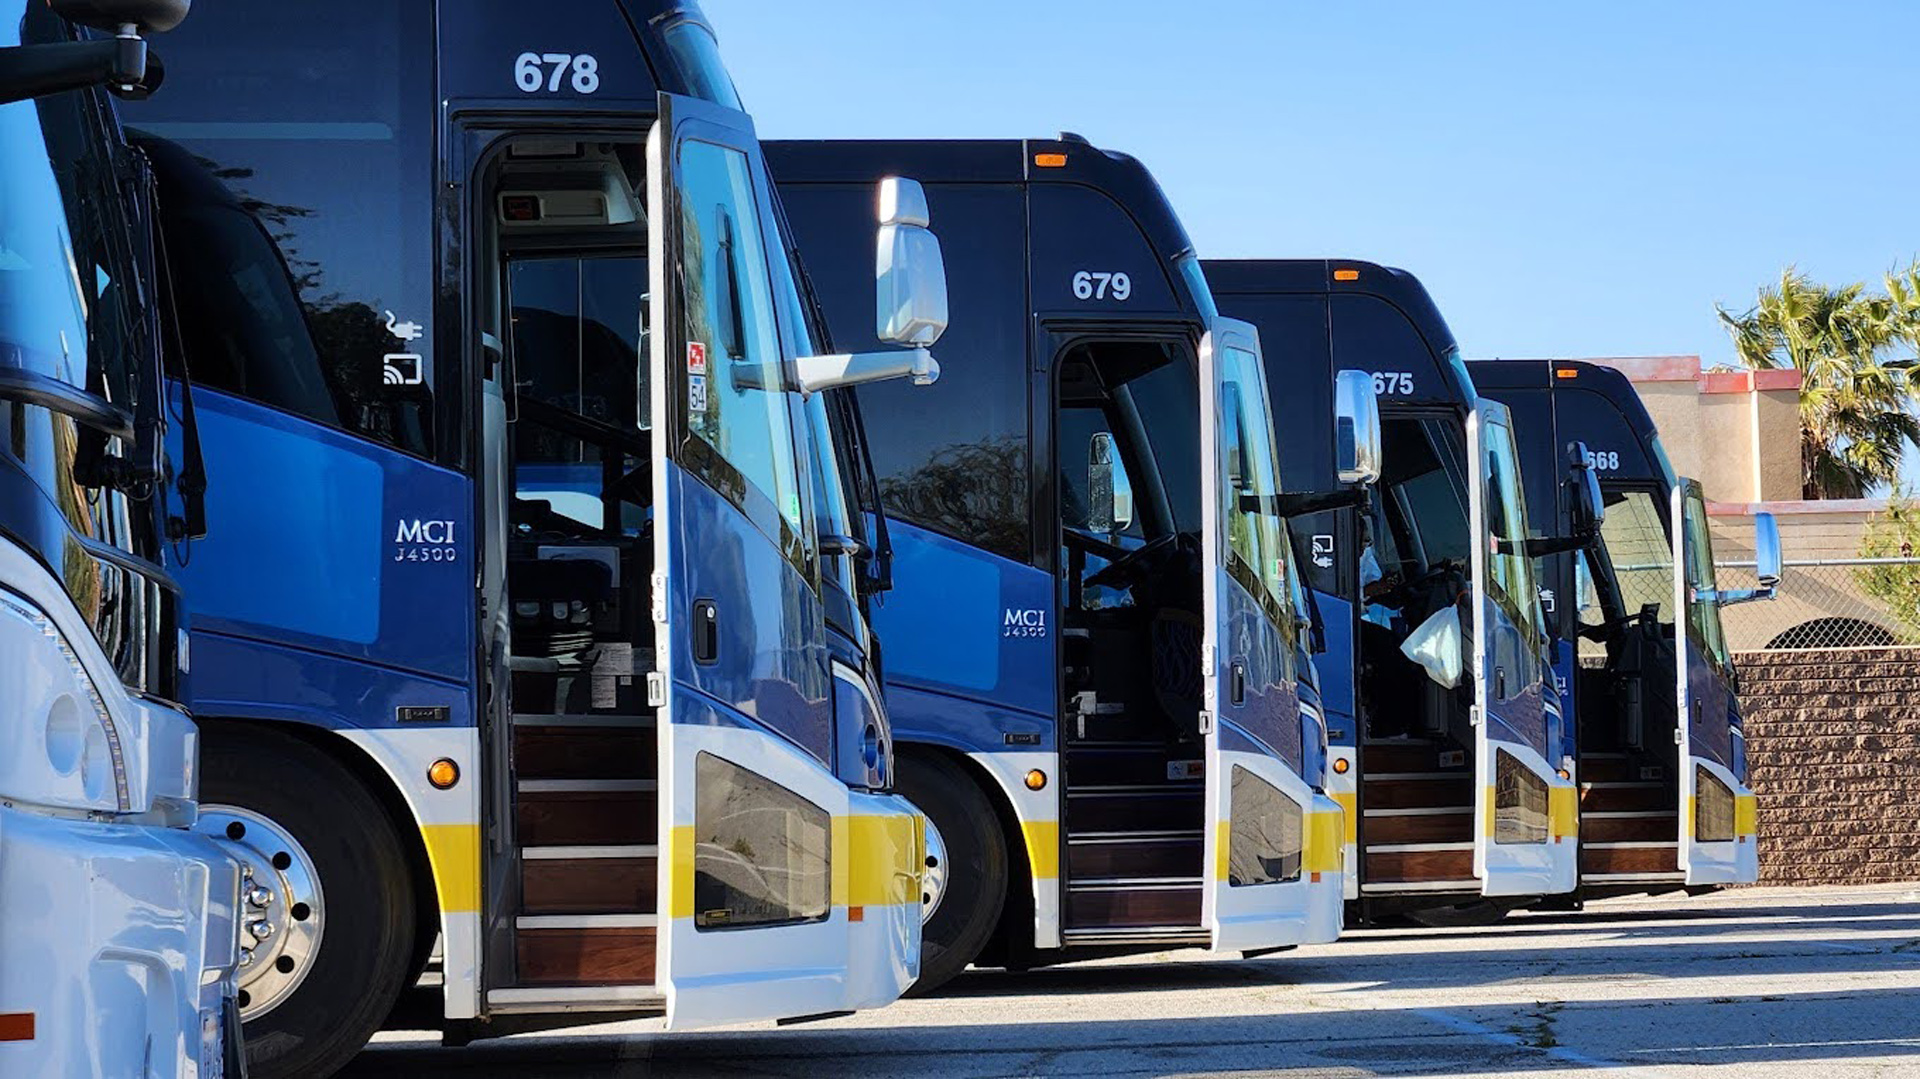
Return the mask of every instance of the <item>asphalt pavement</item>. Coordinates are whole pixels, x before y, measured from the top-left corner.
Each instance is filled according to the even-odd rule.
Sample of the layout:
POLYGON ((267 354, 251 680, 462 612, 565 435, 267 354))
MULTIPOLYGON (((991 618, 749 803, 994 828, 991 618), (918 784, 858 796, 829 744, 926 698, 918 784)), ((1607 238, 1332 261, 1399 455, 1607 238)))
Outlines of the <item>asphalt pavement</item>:
POLYGON ((344 1075, 361 1079, 573 1079, 652 1076, 798 1076, 953 1077, 1087 1075, 1373 1076, 1622 1074, 1817 1077, 1920 1075, 1920 885, 1824 889, 1743 889, 1707 896, 1607 901, 1570 914, 1516 914, 1489 928, 1351 931, 1341 942, 1244 961, 1187 950, 1014 973, 970 971, 939 996, 843 1018, 779 1029, 770 1023, 695 1032, 663 1032, 657 1019, 501 1039, 450 1050, 409 1032, 386 1032, 344 1075))

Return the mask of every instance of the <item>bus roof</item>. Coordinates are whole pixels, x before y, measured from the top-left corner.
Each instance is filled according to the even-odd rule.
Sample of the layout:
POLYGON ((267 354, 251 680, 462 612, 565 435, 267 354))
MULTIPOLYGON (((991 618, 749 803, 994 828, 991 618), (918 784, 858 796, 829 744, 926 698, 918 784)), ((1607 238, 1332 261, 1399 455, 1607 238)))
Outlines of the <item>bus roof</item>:
MULTIPOLYGON (((1172 265, 1193 247, 1180 218, 1151 173, 1138 159, 1120 152, 1097 148, 1080 136, 1066 133, 1051 139, 953 140, 768 140, 762 145, 774 178, 781 184, 872 184, 887 176, 906 176, 927 185, 982 184, 1058 185, 1082 188, 1102 194, 1125 213, 1165 269, 1180 308, 1210 315, 1213 309, 1210 295, 1201 290, 1197 274, 1188 281, 1172 265)), ((1026 246, 1032 278, 1052 280, 1055 260, 1068 257, 1064 243, 1031 242, 1026 246)), ((1035 292, 1035 308, 1046 306, 1045 295, 1035 292)), ((1036 221, 1030 231, 1035 238, 1043 235, 1036 221)))
POLYGON ((1573 360, 1519 359, 1474 361, 1470 367, 1475 384, 1490 396, 1513 407, 1518 425, 1541 422, 1541 404, 1527 401, 1538 393, 1549 398, 1557 447, 1577 441, 1586 443, 1590 452, 1617 454, 1601 472, 1602 480, 1674 482, 1675 478, 1654 423, 1636 389, 1622 371, 1602 365, 1573 360))
POLYGON ((1217 296, 1236 294, 1355 294, 1376 296, 1395 306, 1412 322, 1438 357, 1457 345, 1456 339, 1423 284, 1411 272, 1362 260, 1346 259, 1207 259, 1203 262, 1210 286, 1217 296))

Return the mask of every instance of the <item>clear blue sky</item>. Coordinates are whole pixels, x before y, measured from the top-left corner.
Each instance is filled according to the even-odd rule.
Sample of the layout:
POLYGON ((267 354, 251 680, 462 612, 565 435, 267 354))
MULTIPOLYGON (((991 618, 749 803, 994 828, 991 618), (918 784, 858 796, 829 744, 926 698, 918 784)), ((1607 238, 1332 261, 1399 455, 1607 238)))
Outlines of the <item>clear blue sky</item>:
POLYGON ((703 0, 744 98, 764 137, 1043 137, 1064 128, 1139 157, 1159 176, 1204 256, 1347 256, 1404 266, 1425 280, 1471 357, 1700 353, 1710 364, 1733 359, 1713 314, 1715 301, 1741 308, 1789 262, 1828 280, 1871 278, 1920 252, 1920 135, 1914 65, 1920 42, 1920 3, 1636 2, 1582 3, 1061 0, 890 1, 703 0))

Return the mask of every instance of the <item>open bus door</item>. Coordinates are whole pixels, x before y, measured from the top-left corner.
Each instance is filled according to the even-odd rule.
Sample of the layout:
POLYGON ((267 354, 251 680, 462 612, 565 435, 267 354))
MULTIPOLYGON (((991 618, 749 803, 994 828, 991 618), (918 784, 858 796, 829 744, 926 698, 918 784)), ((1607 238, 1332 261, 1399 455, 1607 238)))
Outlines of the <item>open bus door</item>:
POLYGON ((850 868, 874 818, 851 818, 851 792, 806 745, 807 733, 832 722, 824 629, 804 572, 811 516, 801 512, 794 468, 789 399, 768 280, 768 259, 780 254, 764 164, 748 116, 688 98, 662 93, 658 121, 648 140, 650 453, 654 503, 652 605, 656 659, 647 690, 658 728, 659 912, 655 980, 665 995, 669 1028, 816 1014, 843 1007, 864 972, 851 969, 850 868))
POLYGON ((1671 494, 1677 670, 1679 794, 1681 807, 1678 841, 1679 863, 1689 885, 1750 882, 1758 878, 1754 796, 1736 776, 1731 716, 1733 707, 1731 662, 1720 620, 1719 601, 1702 489, 1695 480, 1681 478, 1671 494))
POLYGON ((1549 763, 1543 679, 1545 660, 1531 560, 1518 545, 1527 538, 1526 514, 1509 409, 1482 398, 1468 421, 1471 568, 1472 656, 1476 773, 1474 866, 1485 896, 1545 895, 1572 890, 1577 880, 1577 844, 1574 840, 1576 788, 1549 763))
POLYGON ((1203 656, 1206 795, 1203 918, 1215 950, 1253 950, 1335 938, 1339 928, 1339 903, 1311 903, 1316 888, 1337 890, 1344 830, 1340 807, 1303 779, 1304 751, 1294 667, 1296 624, 1288 576, 1293 570, 1284 520, 1279 511, 1279 466, 1257 330, 1247 322, 1215 317, 1201 344, 1203 475, 1203 656))

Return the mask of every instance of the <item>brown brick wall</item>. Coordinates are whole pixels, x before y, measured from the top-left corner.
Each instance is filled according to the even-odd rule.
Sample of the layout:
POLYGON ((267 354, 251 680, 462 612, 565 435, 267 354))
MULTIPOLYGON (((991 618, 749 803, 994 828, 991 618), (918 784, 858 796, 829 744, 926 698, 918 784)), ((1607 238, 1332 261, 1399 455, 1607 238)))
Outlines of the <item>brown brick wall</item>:
POLYGON ((1892 648, 1738 653, 1750 783, 1757 795, 1762 884, 1842 884, 1920 880, 1920 648, 1892 648))

